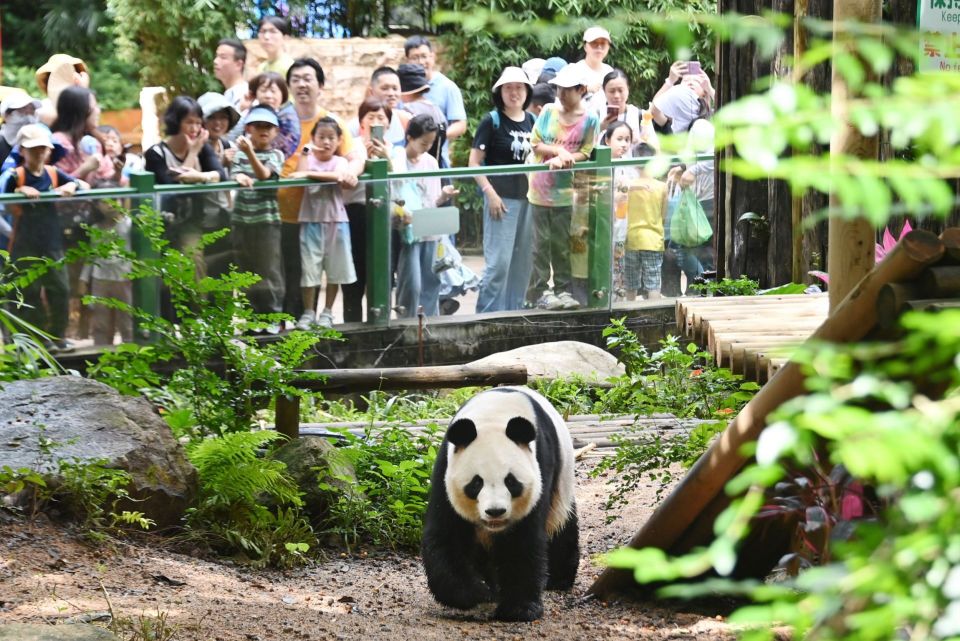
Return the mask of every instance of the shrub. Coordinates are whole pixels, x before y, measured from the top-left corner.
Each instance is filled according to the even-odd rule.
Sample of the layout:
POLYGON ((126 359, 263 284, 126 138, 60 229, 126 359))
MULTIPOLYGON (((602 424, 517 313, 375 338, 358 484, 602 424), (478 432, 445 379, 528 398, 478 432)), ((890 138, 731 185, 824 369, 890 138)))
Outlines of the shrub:
MULTIPOLYGON (((910 313, 902 319, 907 336, 893 343, 843 346, 821 345, 805 358, 809 393, 782 405, 756 443, 756 461, 726 486, 730 495, 741 495, 717 521, 717 537, 709 547, 672 560, 658 549, 620 550, 608 557, 609 564, 632 569, 640 582, 660 581, 697 576, 711 570, 726 577, 735 566, 737 549, 753 518, 769 509, 768 492, 784 479, 795 484, 796 470, 818 470, 823 465, 841 466, 865 488, 859 491, 847 482, 833 485, 845 491, 827 501, 819 489, 813 498, 799 490, 793 495, 810 508, 798 527, 811 530, 809 524, 839 521, 824 508, 875 493, 878 508, 876 517, 849 521, 847 536, 823 538, 824 552, 807 561, 824 563, 777 584, 715 580, 693 586, 671 586, 662 594, 686 596, 729 592, 748 596, 755 602, 734 612, 730 622, 745 624, 743 639, 773 639, 772 625, 791 626, 794 638, 825 640, 954 639, 959 635, 957 582, 960 575, 960 502, 960 326, 960 312, 952 310, 938 313, 910 313)), ((861 500, 863 516, 870 516, 872 505, 861 500)), ((829 508, 836 515, 841 507, 829 508)))
POLYGON ((431 475, 440 437, 439 428, 433 425, 421 433, 394 426, 378 430, 367 428, 361 437, 344 430, 347 445, 339 451, 353 466, 357 479, 339 478, 335 480, 356 484, 356 492, 343 492, 340 487, 321 481, 320 489, 330 494, 331 509, 328 518, 320 526, 320 531, 338 537, 349 547, 363 541, 395 548, 416 548, 421 540, 423 517, 426 509, 431 475))
POLYGON ((299 511, 302 504, 298 488, 286 474, 286 466, 281 462, 260 457, 257 450, 284 436, 272 431, 234 433, 193 442, 187 446, 188 457, 199 473, 200 488, 196 506, 188 510, 187 521, 191 539, 205 542, 220 553, 239 553, 258 566, 288 566, 303 562, 305 552, 315 545, 316 538, 309 524, 299 511))

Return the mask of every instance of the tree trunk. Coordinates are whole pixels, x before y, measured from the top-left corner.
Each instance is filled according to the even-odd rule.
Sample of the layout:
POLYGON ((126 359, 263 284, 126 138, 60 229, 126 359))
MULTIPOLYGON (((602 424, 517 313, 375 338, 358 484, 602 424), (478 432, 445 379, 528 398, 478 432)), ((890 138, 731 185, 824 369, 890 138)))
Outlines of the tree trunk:
MULTIPOLYGON (((872 268, 875 262, 874 251, 875 230, 866 218, 848 220, 832 217, 829 222, 828 266, 830 278, 830 302, 832 311, 872 268)), ((867 159, 879 159, 879 136, 865 137, 848 122, 848 100, 852 98, 843 76, 835 68, 833 72, 831 110, 834 120, 843 123, 831 139, 831 156, 849 155, 867 159)), ((882 8, 882 0, 838 0, 834 6, 834 34, 838 32, 846 21, 858 21, 864 23, 874 23, 880 20, 882 8)), ((831 205, 837 205, 839 201, 831 196, 831 205)))

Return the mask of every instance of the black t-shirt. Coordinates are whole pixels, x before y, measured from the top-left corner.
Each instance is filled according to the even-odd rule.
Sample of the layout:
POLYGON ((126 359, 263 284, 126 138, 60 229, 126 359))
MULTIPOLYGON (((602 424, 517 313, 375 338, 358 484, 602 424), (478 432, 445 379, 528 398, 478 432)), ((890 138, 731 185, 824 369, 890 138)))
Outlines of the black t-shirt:
MULTIPOLYGON (((15 236, 11 253, 14 258, 27 255, 52 257, 51 252, 55 253, 63 250, 63 233, 59 215, 54 203, 48 200, 34 203, 7 206, 15 210, 19 209, 20 214, 15 222, 15 236)), ((33 187, 40 192, 47 192, 54 189, 46 167, 39 176, 33 175, 29 170, 24 170, 25 177, 23 186, 33 187)), ((13 193, 18 187, 17 170, 12 170, 2 187, 2 193, 13 193)), ((56 168, 58 187, 77 180, 73 177, 56 168)))
MULTIPOLYGON (((534 116, 528 112, 524 112, 524 119, 521 123, 513 121, 502 112, 499 112, 499 127, 494 127, 492 116, 488 113, 481 122, 474 137, 472 147, 485 152, 484 164, 488 166, 523 164, 525 159, 531 150, 530 138, 535 120, 534 116)), ((489 180, 500 198, 525 199, 528 190, 526 173, 506 176, 489 176, 489 180)))

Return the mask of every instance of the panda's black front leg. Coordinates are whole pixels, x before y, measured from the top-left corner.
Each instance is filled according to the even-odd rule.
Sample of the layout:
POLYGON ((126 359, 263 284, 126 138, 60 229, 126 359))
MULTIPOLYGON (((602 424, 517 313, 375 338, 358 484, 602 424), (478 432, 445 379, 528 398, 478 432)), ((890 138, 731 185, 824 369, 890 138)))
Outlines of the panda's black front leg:
POLYGON ((543 615, 542 593, 546 582, 547 572, 547 553, 548 547, 543 525, 534 518, 519 524, 498 538, 492 552, 493 560, 497 573, 497 583, 499 588, 498 605, 494 614, 494 618, 505 621, 534 621, 543 615))
POLYGON ((470 609, 481 603, 493 600, 492 590, 484 580, 478 568, 478 545, 475 539, 474 527, 462 519, 450 507, 431 505, 427 508, 429 513, 425 526, 421 547, 421 553, 430 591, 440 604, 459 609, 470 609))

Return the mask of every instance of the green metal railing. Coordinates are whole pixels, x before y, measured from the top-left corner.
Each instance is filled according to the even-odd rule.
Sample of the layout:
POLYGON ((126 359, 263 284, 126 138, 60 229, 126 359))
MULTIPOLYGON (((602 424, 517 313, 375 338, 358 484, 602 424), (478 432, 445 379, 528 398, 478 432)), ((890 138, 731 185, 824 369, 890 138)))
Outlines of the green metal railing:
MULTIPOLYGON (((478 176, 501 176, 545 171, 544 165, 528 164, 459 168, 391 174, 387 159, 368 160, 365 172, 359 178, 367 189, 367 322, 376 325, 387 325, 390 315, 390 261, 391 207, 389 188, 391 180, 418 178, 469 179, 478 176)), ((579 163, 568 171, 587 172, 590 177, 588 221, 588 308, 607 308, 611 305, 612 225, 612 195, 614 170, 623 167, 647 165, 651 158, 613 160, 609 147, 596 147, 592 160, 579 163)), ((132 199, 135 210, 142 201, 169 194, 200 194, 244 187, 233 181, 190 185, 157 185, 151 172, 131 175, 130 186, 125 188, 97 189, 80 192, 74 197, 86 199, 132 199)), ((141 279, 135 283, 135 304, 148 311, 158 314, 160 285, 155 280, 141 279)), ((318 184, 308 179, 281 179, 271 183, 260 183, 261 188, 305 187, 318 184)), ((142 235, 135 231, 131 239, 132 249, 139 255, 144 255, 151 250, 142 235)), ((37 202, 15 194, 0 194, 0 205, 37 202)), ((52 200, 60 198, 56 193, 43 193, 39 200, 52 200)), ((695 156, 696 161, 713 159, 712 155, 695 156)))

